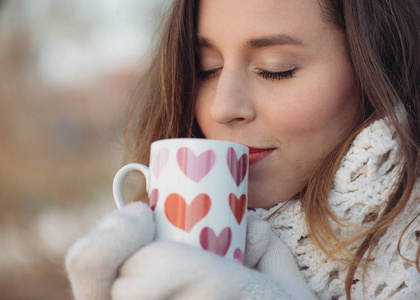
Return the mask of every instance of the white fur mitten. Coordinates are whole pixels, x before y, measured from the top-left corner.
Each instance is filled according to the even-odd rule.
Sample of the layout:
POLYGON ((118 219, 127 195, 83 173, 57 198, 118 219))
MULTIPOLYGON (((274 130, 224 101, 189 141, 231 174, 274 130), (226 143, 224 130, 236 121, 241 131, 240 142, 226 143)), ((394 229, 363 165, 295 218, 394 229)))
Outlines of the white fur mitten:
POLYGON ((136 202, 126 206, 107 215, 100 220, 96 228, 86 235, 78 239, 69 250, 66 257, 66 267, 75 299, 80 300, 106 300, 111 299, 111 286, 118 275, 118 271, 122 263, 135 252, 145 245, 152 242, 155 232, 155 226, 151 209, 144 203, 140 202, 136 202))
POLYGON ((169 299, 173 300, 190 299, 210 300, 237 299, 246 300, 257 299, 298 300, 302 299, 307 300, 315 299, 306 284, 298 275, 297 268, 287 247, 279 251, 277 241, 271 237, 271 227, 259 219, 251 219, 248 228, 249 234, 257 233, 261 235, 252 241, 259 240, 259 244, 250 243, 246 244, 254 254, 248 257, 248 262, 254 259, 255 266, 259 268, 261 272, 243 266, 238 263, 213 254, 184 244, 172 242, 155 242, 145 246, 124 262, 119 275, 112 288, 112 295, 114 300, 154 299, 158 300, 169 299), (276 259, 275 254, 281 255, 281 259, 276 259))
POLYGON ((245 265, 255 269, 275 280, 284 284, 285 289, 292 293, 298 291, 301 293, 298 299, 311 299, 314 297, 308 286, 300 273, 292 255, 289 249, 273 232, 269 223, 259 219, 254 216, 248 216, 247 239, 245 261, 245 265))

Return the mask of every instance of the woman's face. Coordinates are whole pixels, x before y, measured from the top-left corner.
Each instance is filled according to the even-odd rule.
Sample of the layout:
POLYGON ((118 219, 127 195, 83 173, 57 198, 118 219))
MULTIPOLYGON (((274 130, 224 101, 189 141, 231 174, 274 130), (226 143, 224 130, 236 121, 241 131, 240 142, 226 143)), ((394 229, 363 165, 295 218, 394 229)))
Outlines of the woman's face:
POLYGON ((234 141, 250 147, 249 207, 270 207, 295 195, 306 185, 314 167, 319 162, 342 141, 354 124, 358 111, 358 98, 354 75, 347 57, 342 33, 324 20, 317 0, 201 0, 199 4, 197 34, 199 41, 200 64, 199 83, 196 96, 196 118, 200 128, 206 138, 234 141))

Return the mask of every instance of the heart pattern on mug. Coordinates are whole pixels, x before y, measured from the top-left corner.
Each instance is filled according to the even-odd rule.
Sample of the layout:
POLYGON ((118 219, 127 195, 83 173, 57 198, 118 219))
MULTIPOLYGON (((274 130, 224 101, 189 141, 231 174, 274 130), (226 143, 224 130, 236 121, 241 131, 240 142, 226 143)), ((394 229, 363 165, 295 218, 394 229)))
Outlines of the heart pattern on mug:
POLYGON ((239 225, 241 222, 245 213, 246 207, 246 196, 247 195, 243 194, 238 199, 235 194, 231 193, 229 196, 229 205, 239 225))
POLYGON ((184 174, 189 178, 194 181, 198 183, 203 177, 207 175, 214 166, 216 159, 216 153, 212 150, 208 150, 204 152, 197 156, 194 153, 194 152, 187 147, 181 147, 177 152, 177 158, 178 164, 184 174))
POLYGON ((238 188, 246 176, 248 164, 247 163, 247 155, 245 152, 238 160, 235 150, 231 146, 228 150, 227 157, 227 163, 231 174, 238 188))
POLYGON ((159 192, 158 189, 154 189, 149 193, 148 200, 149 205, 153 211, 155 210, 158 200, 159 196, 159 192))
POLYGON ((230 227, 226 227, 221 231, 219 235, 216 235, 214 231, 209 227, 204 227, 200 233, 200 243, 203 249, 223 257, 225 256, 230 246, 232 238, 232 231, 230 227))
POLYGON ((236 261, 242 264, 244 264, 245 254, 240 248, 236 248, 233 255, 234 261, 236 261))
POLYGON ((152 168, 152 172, 156 179, 157 179, 167 164, 169 159, 169 150, 165 148, 163 148, 158 152, 152 155, 151 164, 152 168))
POLYGON ((165 206, 165 213, 168 220, 175 226, 189 233, 193 227, 201 220, 207 215, 210 210, 211 205, 211 201, 210 197, 206 194, 198 194, 188 206, 183 197, 178 194, 174 193, 169 195, 166 199, 165 206))

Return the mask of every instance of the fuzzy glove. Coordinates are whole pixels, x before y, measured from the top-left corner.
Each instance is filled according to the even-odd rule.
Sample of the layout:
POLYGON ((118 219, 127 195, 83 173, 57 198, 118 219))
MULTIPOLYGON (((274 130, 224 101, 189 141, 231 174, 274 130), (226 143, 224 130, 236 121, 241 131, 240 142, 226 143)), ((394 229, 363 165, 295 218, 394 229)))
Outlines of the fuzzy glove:
POLYGON ((152 242, 155 234, 155 226, 151 209, 144 203, 140 202, 136 202, 126 206, 107 215, 103 219, 99 221, 97 227, 89 233, 76 241, 69 250, 66 257, 66 266, 74 296, 76 300, 107 300, 111 299, 110 291, 113 283, 118 275, 118 271, 122 263, 135 252, 143 246, 152 242))
POLYGON ((277 237, 272 230, 270 224, 253 216, 248 217, 246 252, 245 257, 245 265, 249 267, 257 270, 266 276, 282 283, 282 286, 298 299, 315 299, 306 282, 301 275, 290 251, 286 244, 277 237))
POLYGON ((230 300, 273 299, 280 300, 303 299, 307 300, 315 299, 305 286, 299 286, 296 290, 289 288, 290 284, 297 286, 293 282, 294 276, 284 276, 278 281, 273 278, 229 260, 217 256, 211 253, 200 250, 181 243, 169 242, 154 242, 138 251, 125 262, 120 271, 119 275, 112 288, 112 299, 117 300, 127 300, 148 299, 161 300, 165 299, 178 300, 184 299, 217 300, 230 300))
POLYGON ((154 242, 138 251, 125 262, 120 271, 119 276, 112 287, 112 296, 113 300, 150 299, 198 299, 202 300, 245 299, 315 299, 304 280, 300 277, 297 267, 289 250, 272 231, 270 225, 266 222, 250 216, 248 220, 248 235, 246 259, 246 264, 256 270, 245 267, 237 263, 180 243, 168 242, 154 242))
POLYGON ((248 234, 246 263, 256 271, 208 252, 179 243, 169 242, 152 242, 155 228, 152 212, 144 203, 139 202, 131 204, 104 217, 93 231, 78 240, 70 249, 66 258, 66 264, 74 295, 76 300, 107 300, 111 299, 118 300, 141 299, 230 299, 314 299, 306 284, 298 274, 298 270, 288 249, 272 232, 269 223, 250 217, 248 221, 248 234))

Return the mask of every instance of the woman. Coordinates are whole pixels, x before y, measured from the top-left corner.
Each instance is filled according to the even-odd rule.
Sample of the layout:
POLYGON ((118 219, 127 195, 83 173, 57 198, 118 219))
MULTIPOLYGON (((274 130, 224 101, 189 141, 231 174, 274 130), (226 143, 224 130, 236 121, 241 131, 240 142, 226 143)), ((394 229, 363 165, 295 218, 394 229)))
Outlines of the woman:
POLYGON ((420 231, 418 177, 419 173, 420 59, 420 3, 415 0, 352 1, 256 0, 206 0, 196 1, 180 0, 173 3, 156 56, 131 108, 126 129, 128 160, 147 163, 150 143, 158 139, 191 136, 234 141, 251 146, 250 156, 256 162, 250 166, 249 191, 250 225, 248 229, 246 265, 260 272, 232 264, 222 263, 216 258, 181 245, 152 242, 153 234, 143 229, 154 226, 147 208, 139 203, 107 216, 94 231, 76 242, 67 256, 67 267, 76 299, 105 299, 112 294, 115 299, 308 299, 315 295, 321 299, 416 299, 420 297, 419 239, 420 231), (142 238, 133 243, 131 236, 140 232, 142 238), (142 215, 135 222, 129 215, 142 215), (119 225, 108 231, 116 219, 119 225))

